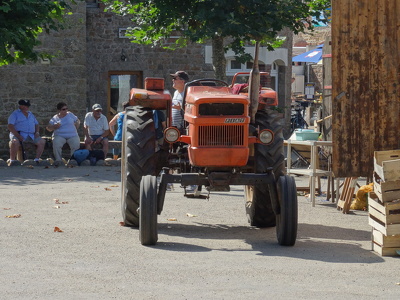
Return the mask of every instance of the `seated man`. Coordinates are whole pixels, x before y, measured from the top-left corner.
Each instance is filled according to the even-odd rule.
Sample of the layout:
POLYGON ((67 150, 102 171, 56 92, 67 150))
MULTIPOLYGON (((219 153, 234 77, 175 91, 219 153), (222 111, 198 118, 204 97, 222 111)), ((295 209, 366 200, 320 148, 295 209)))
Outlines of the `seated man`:
POLYGON ((40 137, 39 130, 39 126, 38 122, 33 113, 29 111, 30 105, 31 105, 29 100, 24 100, 20 99, 18 103, 19 105, 19 109, 14 111, 8 118, 8 129, 10 132, 10 165, 16 165, 20 164, 16 159, 17 154, 19 149, 23 142, 30 142, 36 144, 36 156, 34 160, 38 163, 43 152, 45 145, 45 140, 40 137))
POLYGON ((108 152, 108 145, 109 125, 107 119, 102 113, 102 108, 100 104, 94 104, 92 107, 92 112, 87 113, 85 117, 84 123, 85 145, 86 150, 93 150, 92 147, 95 144, 102 144, 102 149, 104 153, 105 159, 108 152))

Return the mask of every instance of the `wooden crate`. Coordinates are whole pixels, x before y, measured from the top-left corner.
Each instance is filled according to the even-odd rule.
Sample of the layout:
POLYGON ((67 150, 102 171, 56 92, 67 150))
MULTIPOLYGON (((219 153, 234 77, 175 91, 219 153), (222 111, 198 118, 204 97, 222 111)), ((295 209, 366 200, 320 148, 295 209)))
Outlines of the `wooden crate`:
POLYGON ((400 247, 398 248, 387 247, 377 244, 373 242, 372 245, 373 251, 377 252, 379 255, 384 256, 398 256, 397 250, 400 250, 400 247))
POLYGON ((382 180, 386 182, 391 181, 395 181, 400 180, 400 150, 390 150, 386 151, 374 151, 374 170, 382 180))
POLYGON ((400 199, 400 180, 392 181, 384 181, 380 178, 378 174, 374 172, 373 177, 374 189, 374 193, 376 194, 380 201, 384 203, 387 202, 395 200, 400 199))
POLYGON ((369 217, 368 223, 375 229, 381 232, 385 235, 387 236, 392 235, 399 235, 400 233, 400 224, 384 224, 375 218, 371 215, 369 217))
POLYGON ((379 221, 386 225, 395 224, 400 224, 400 200, 396 200, 389 202, 383 203, 379 201, 374 192, 370 192, 368 200, 368 208, 369 214, 379 221))
POLYGON ((375 229, 373 229, 372 236, 372 246, 373 250, 382 256, 396 256, 400 255, 396 252, 400 250, 400 235, 391 235, 387 236, 385 235, 381 232, 375 229))
POLYGON ((387 236, 392 235, 400 235, 400 201, 393 201, 384 203, 380 202, 378 198, 375 193, 370 192, 368 198, 369 224, 375 229, 387 236))
POLYGON ((374 228, 372 233, 373 237, 373 242, 382 246, 392 248, 400 249, 400 235, 396 235, 388 236, 385 235, 379 231, 375 229, 374 228))

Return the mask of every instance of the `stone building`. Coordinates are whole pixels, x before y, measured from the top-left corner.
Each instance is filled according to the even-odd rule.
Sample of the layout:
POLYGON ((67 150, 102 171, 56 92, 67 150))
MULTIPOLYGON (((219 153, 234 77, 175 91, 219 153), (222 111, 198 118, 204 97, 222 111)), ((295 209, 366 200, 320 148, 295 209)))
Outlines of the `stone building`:
MULTIPOLYGON (((330 25, 326 26, 317 27, 312 31, 307 30, 303 33, 299 33, 293 37, 293 56, 295 56, 315 48, 320 44, 325 43, 326 39, 331 35, 331 29, 330 25)), ((323 75, 323 65, 321 60, 321 63, 315 64, 310 64, 302 63, 297 66, 293 68, 293 72, 303 75, 303 93, 304 91, 304 83, 309 82, 315 83, 315 92, 322 92, 323 86, 322 87, 323 75), (298 68, 300 68, 300 73, 297 72, 298 68)), ((296 90, 292 85, 292 91, 296 90)))
MULTIPOLYGON (((40 132, 42 136, 52 136, 44 129, 50 119, 56 112, 56 104, 61 101, 66 102, 70 110, 78 116, 81 121, 94 103, 100 103, 103 107, 103 113, 110 119, 121 107, 121 103, 127 100, 130 87, 143 87, 144 77, 162 77, 166 79, 166 88, 171 91, 172 83, 168 74, 173 73, 178 70, 186 70, 191 79, 204 78, 214 78, 214 73, 210 59, 207 55, 209 45, 193 44, 185 48, 173 51, 134 44, 124 36, 124 30, 132 24, 129 19, 105 11, 96 0, 88 0, 73 5, 73 14, 67 18, 68 29, 41 36, 41 48, 56 55, 51 61, 44 61, 22 65, 13 64, 0 67, 0 158, 7 159, 9 155, 7 121, 9 114, 18 107, 17 103, 19 99, 29 99, 32 105, 31 109, 41 125, 40 132)), ((280 106, 284 108, 286 99, 290 99, 291 53, 292 40, 290 31, 284 47, 273 52, 265 52, 264 58, 259 57, 274 77, 271 83, 279 92, 280 106)), ((234 61, 234 56, 227 56, 229 67, 234 61)), ((81 124, 80 136, 83 132, 81 124)))

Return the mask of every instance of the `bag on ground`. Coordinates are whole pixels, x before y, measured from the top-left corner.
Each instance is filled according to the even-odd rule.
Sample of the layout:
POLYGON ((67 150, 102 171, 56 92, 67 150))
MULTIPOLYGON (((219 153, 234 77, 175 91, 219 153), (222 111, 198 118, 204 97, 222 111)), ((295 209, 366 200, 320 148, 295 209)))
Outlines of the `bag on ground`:
POLYGON ((79 166, 84 160, 86 160, 88 158, 89 154, 89 150, 85 149, 79 149, 81 150, 76 150, 73 154, 71 158, 76 160, 79 166))
POLYGON ((93 151, 89 151, 88 159, 90 160, 91 165, 95 165, 97 161, 106 159, 105 158, 104 156, 104 152, 101 150, 91 150, 93 151))

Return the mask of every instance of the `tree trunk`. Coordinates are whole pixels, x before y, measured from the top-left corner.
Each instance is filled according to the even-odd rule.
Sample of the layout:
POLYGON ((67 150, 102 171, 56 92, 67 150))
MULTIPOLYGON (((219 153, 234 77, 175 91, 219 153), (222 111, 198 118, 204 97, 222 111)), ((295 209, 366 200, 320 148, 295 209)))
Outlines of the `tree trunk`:
POLYGON ((254 56, 253 65, 252 69, 250 73, 249 91, 250 107, 250 111, 251 123, 254 124, 255 122, 255 116, 258 108, 260 89, 260 74, 258 61, 259 53, 259 42, 256 42, 255 48, 255 52, 254 56))
POLYGON ((226 81, 226 63, 224 47, 224 41, 223 37, 217 36, 215 36, 212 40, 212 57, 213 67, 216 79, 226 81))

